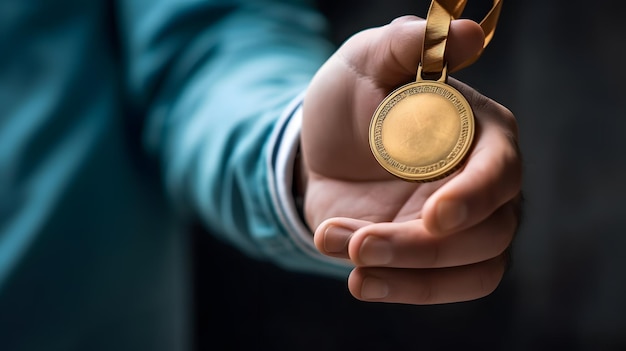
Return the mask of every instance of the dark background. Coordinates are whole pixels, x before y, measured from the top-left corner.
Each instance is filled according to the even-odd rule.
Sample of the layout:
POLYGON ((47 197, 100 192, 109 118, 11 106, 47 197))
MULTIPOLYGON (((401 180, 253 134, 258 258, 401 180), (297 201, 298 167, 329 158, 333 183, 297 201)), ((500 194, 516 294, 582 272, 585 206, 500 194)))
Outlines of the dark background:
MULTIPOLYGON (((462 348, 489 350, 626 350, 626 338, 626 211, 623 199, 626 194, 626 161, 624 139, 626 123, 623 81, 626 76, 625 30, 619 1, 574 1, 506 0, 494 40, 475 64, 454 75, 512 110, 519 121, 522 151, 524 156, 526 205, 524 222, 513 246, 513 265, 499 288, 491 296, 472 302, 435 306, 412 306, 358 302, 349 295, 345 282, 285 272, 269 264, 250 260, 200 231, 196 230, 196 343, 199 349, 235 349, 310 350, 446 350, 462 348), (225 288, 216 289, 212 281, 224 282, 225 288)), ((328 0, 319 3, 333 25, 333 37, 338 44, 358 30, 387 23, 396 16, 407 14, 426 15, 429 1, 335 2, 328 0)), ((469 1, 464 17, 480 19, 492 1, 469 1)))

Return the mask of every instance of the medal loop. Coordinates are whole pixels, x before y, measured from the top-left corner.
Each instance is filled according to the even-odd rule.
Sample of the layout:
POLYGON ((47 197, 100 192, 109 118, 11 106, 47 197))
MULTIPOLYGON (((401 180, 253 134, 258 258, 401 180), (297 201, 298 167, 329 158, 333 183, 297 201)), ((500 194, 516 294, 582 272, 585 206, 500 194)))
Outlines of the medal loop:
MULTIPOLYGON (((445 58, 444 58, 448 35, 451 21, 460 17, 468 0, 432 0, 427 16, 421 62, 422 71, 417 78, 420 79, 439 80, 444 74, 445 58)), ((480 56, 493 37, 502 6, 502 0, 493 0, 493 4, 490 10, 480 23, 480 25, 483 30, 485 37, 482 49, 475 55, 464 62, 454 69, 458 70, 468 66, 475 62, 480 56)))

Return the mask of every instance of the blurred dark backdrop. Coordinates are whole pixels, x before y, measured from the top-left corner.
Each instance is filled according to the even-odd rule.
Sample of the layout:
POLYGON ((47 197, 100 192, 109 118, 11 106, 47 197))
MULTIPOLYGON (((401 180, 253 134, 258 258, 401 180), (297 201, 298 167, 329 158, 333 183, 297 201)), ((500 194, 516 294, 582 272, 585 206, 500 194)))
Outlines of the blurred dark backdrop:
MULTIPOLYGON (((496 292, 479 301, 437 306, 413 306, 365 303, 353 299, 347 291, 346 283, 285 272, 268 264, 250 260, 212 239, 200 230, 196 230, 196 343, 199 349, 248 349, 301 350, 447 350, 465 347, 487 350, 626 350, 626 221, 626 148, 623 143, 626 124, 623 80, 626 76, 625 30, 618 1, 571 1, 507 0, 504 6, 494 40, 475 64, 454 76, 510 108, 518 118, 525 161, 525 219, 513 249, 513 266, 496 292), (224 282, 225 289, 215 289, 214 281, 224 282)), ((400 14, 426 15, 429 1, 389 0, 357 3, 326 0, 319 3, 333 24, 333 36, 338 45, 355 31, 384 24, 400 14)), ((492 1, 469 1, 464 17, 480 19, 492 1)))

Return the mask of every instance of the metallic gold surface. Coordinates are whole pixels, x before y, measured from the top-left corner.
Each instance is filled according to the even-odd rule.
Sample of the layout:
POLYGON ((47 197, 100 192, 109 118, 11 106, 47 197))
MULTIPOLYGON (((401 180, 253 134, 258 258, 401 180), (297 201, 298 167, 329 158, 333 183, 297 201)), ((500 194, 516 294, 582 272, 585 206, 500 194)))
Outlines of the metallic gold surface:
POLYGON ((390 173, 403 179, 411 181, 425 182, 443 178, 458 168, 470 148, 474 133, 474 120, 472 111, 466 99, 455 89, 444 83, 436 81, 422 81, 408 84, 394 91, 380 104, 371 121, 369 138, 371 148, 376 159, 390 173))

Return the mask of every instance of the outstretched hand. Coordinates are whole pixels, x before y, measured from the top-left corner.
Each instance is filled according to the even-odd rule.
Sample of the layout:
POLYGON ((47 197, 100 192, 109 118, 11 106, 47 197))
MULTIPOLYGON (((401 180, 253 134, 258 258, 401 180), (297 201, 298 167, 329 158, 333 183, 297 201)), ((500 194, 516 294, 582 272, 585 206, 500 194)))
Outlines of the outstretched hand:
MULTIPOLYGON (((315 245, 326 255, 351 259, 356 267, 349 277, 349 289, 355 297, 362 300, 416 304, 431 304, 470 300, 486 296, 498 286, 506 267, 506 253, 518 226, 522 171, 521 159, 517 145, 517 124, 510 111, 458 81, 448 80, 470 101, 476 120, 476 133, 473 147, 463 167, 447 178, 431 183, 410 183, 393 177, 377 163, 369 148, 368 129, 372 115, 378 104, 395 88, 414 80, 421 53, 425 21, 413 16, 404 16, 385 26, 360 32, 348 40, 320 69, 311 83, 304 100, 303 113, 301 172, 305 191, 305 216, 308 225, 315 230, 315 245)), ((480 50, 484 39, 482 29, 471 20, 454 20, 451 25, 446 58, 450 71, 480 50)))

